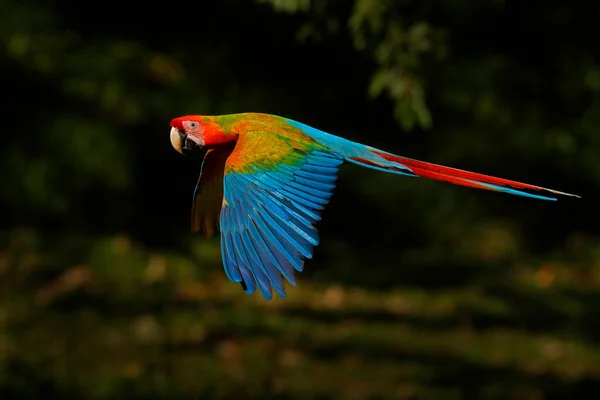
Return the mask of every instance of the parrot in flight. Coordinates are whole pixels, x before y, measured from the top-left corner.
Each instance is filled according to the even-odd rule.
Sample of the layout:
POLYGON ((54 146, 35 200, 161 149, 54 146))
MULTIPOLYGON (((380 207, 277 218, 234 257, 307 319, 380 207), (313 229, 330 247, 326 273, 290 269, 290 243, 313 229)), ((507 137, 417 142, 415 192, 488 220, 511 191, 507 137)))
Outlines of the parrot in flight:
POLYGON ((170 141, 176 151, 185 155, 205 152, 200 174, 193 196, 191 224, 192 232, 200 231, 208 238, 220 233, 221 254, 225 273, 231 281, 240 283, 247 294, 253 294, 257 288, 265 299, 272 300, 273 290, 283 299, 286 295, 283 278, 295 287, 295 271, 302 272, 305 259, 311 258, 320 236, 314 224, 320 219, 320 214, 332 195, 339 167, 344 163, 350 163, 381 171, 414 177, 423 177, 469 187, 501 192, 545 200, 557 200, 534 192, 543 192, 556 195, 579 196, 537 186, 433 164, 396 155, 333 135, 296 121, 275 115, 256 113, 240 113, 225 115, 191 115, 175 118, 171 121, 170 141))

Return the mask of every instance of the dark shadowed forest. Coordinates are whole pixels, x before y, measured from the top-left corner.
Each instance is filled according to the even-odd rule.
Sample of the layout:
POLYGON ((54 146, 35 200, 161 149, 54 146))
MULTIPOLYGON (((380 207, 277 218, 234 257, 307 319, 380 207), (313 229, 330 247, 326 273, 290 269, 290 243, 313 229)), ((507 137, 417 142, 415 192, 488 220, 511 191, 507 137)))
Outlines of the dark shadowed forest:
POLYGON ((226 0, 150 2, 43 0, 0 0, 0 89, 4 122, 0 158, 0 399, 123 400, 428 399, 595 399, 600 391, 600 239, 598 204, 600 177, 600 10, 597 2, 412 0, 226 0), (322 241, 285 299, 264 300, 259 294, 248 296, 223 272, 219 241, 190 233, 190 206, 202 159, 178 155, 169 142, 170 119, 187 114, 225 114, 258 111, 288 117, 337 135, 401 155, 579 194, 583 197, 543 201, 377 172, 353 165, 342 166, 337 188, 318 225, 322 241))

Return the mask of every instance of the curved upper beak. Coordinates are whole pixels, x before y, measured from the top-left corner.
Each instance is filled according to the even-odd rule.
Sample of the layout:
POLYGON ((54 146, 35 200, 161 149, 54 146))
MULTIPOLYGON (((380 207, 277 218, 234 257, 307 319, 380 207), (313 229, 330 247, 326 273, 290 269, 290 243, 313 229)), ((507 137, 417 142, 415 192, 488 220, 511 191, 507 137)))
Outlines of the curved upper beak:
POLYGON ((202 149, 196 142, 189 138, 185 131, 177 129, 174 127, 172 127, 170 133, 170 140, 173 147, 178 153, 185 155, 202 149))

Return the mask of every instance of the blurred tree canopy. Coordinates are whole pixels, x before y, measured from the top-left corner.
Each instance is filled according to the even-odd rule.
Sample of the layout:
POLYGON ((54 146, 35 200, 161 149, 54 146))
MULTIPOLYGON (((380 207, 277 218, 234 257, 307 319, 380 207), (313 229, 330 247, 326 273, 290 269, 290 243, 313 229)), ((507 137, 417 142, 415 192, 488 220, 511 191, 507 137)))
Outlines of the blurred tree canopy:
POLYGON ((600 247, 595 197, 600 179, 600 48, 600 12, 596 3, 478 1, 304 0, 219 0, 191 3, 178 0, 134 7, 112 0, 90 3, 67 0, 0 0, 0 78, 6 119, 0 161, 0 397, 125 398, 274 398, 580 398, 600 386, 599 313, 600 247), (186 114, 220 114, 251 111, 284 115, 338 135, 406 156, 582 194, 583 199, 544 202, 388 175, 351 166, 342 168, 339 185, 319 227, 323 240, 287 299, 266 303, 225 280, 217 240, 205 240, 188 232, 191 197, 201 160, 181 157, 169 146, 169 119, 186 114))

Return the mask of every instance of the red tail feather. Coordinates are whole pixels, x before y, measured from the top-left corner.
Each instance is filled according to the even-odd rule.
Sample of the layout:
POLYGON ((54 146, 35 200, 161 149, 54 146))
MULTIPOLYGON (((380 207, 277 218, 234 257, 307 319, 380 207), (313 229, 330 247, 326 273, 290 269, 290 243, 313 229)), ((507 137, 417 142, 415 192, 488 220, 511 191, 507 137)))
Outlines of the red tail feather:
POLYGON ((556 194, 577 197, 579 196, 550 189, 520 182, 510 180, 467 171, 403 157, 375 150, 373 152, 386 160, 398 163, 410 168, 415 175, 428 178, 447 182, 459 185, 490 190, 494 190, 486 185, 479 185, 478 183, 485 183, 518 189, 526 189, 540 191, 547 191, 556 194))

